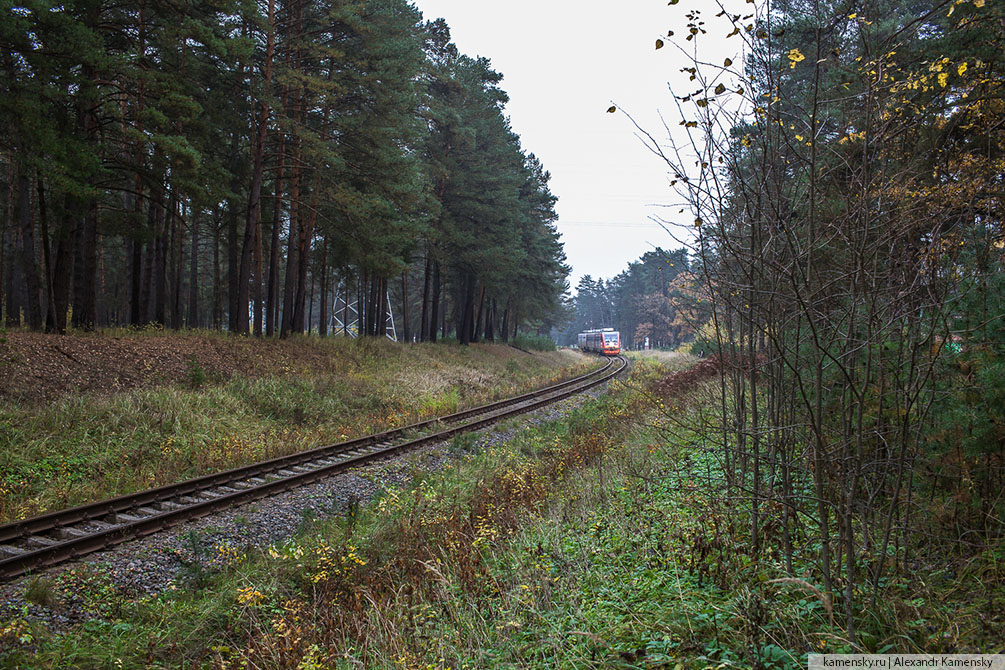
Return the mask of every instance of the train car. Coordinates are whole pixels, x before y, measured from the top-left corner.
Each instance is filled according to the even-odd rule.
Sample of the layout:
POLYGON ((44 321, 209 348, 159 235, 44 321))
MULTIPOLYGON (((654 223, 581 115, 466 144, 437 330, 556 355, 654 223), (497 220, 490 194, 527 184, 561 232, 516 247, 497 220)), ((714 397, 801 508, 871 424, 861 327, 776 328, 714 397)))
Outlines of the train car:
POLYGON ((620 335, 618 331, 610 328, 604 329, 595 329, 582 332, 578 334, 578 344, 581 351, 588 352, 594 352, 610 356, 614 356, 620 354, 620 335))

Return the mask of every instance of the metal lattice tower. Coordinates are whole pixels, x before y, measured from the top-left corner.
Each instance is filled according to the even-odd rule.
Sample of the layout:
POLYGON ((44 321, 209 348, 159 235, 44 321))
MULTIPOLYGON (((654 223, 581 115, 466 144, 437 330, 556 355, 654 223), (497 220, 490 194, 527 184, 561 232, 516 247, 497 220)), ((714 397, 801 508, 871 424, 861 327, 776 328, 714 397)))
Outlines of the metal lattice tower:
MULTIPOLYGON (((360 332, 360 317, 357 299, 349 300, 349 287, 347 282, 340 281, 336 291, 329 323, 329 331, 335 336, 341 336, 358 337, 360 332)), ((387 298, 387 315, 384 328, 385 336, 393 341, 397 341, 397 337, 390 297, 388 294, 387 298)))

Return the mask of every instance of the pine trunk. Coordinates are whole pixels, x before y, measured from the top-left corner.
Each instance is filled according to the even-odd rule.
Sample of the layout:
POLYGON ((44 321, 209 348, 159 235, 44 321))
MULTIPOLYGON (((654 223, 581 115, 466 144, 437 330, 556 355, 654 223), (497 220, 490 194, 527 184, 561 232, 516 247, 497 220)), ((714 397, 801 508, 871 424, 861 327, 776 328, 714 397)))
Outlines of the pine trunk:
POLYGON ((430 340, 430 329, 431 279, 431 263, 427 250, 424 266, 422 301, 419 339, 424 342, 430 340))
POLYGON ((74 289, 74 301, 73 324, 75 328, 86 331, 93 331, 96 325, 96 308, 98 265, 98 242, 97 229, 98 207, 97 200, 92 198, 88 203, 79 238, 81 271, 75 276, 74 289), (78 276, 80 281, 75 281, 78 276))
POLYGON ((344 302, 343 311, 343 336, 349 336, 349 309, 350 287, 350 278, 349 269, 347 265, 345 276, 346 277, 345 284, 344 302))
POLYGON ((437 338, 438 314, 440 299, 441 286, 440 275, 440 267, 438 261, 433 261, 432 284, 432 296, 430 306, 428 341, 435 342, 437 338))
POLYGON ((305 332, 306 303, 308 274, 311 246, 314 234, 320 185, 320 173, 315 171, 312 188, 310 211, 305 222, 300 228, 298 239, 298 267, 294 313, 294 329, 298 332, 305 332))
POLYGON ((219 223, 218 210, 214 208, 213 223, 213 299, 213 311, 212 320, 213 328, 219 330, 222 326, 222 282, 220 256, 221 230, 219 223))
POLYGON ((252 332, 255 337, 262 337, 263 329, 264 306, 263 301, 263 231, 260 208, 256 218, 254 240, 254 250, 251 295, 254 306, 254 314, 252 332))
POLYGON ((473 302, 473 280, 469 274, 463 279, 463 288, 459 294, 460 303, 455 306, 455 319, 457 322, 457 338, 460 344, 465 345, 470 342, 473 326, 473 312, 472 308, 473 302))
POLYGON ((40 296, 38 270, 37 262, 35 256, 35 242, 31 196, 31 186, 28 174, 22 169, 17 179, 18 201, 17 209, 19 223, 21 227, 21 269, 23 277, 26 296, 24 308, 27 325, 32 330, 41 331, 43 323, 40 305, 40 296))
POLYGON ((305 332, 309 335, 312 329, 313 319, 314 295, 317 282, 313 269, 310 276, 310 289, 307 301, 307 316, 305 332))
POLYGON ((495 338, 495 322, 497 311, 497 306, 496 299, 492 298, 490 302, 485 327, 485 341, 494 342, 495 338))
POLYGON ((328 247, 328 238, 327 234, 323 234, 322 252, 320 262, 320 296, 318 330, 318 334, 322 337, 327 336, 328 332, 328 275, 329 273, 327 265, 328 247))
POLYGON ((53 292, 53 265, 51 240, 49 231, 47 207, 43 179, 39 176, 37 180, 37 187, 39 210, 40 231, 42 236, 41 243, 43 262, 44 285, 43 290, 45 309, 45 332, 55 332, 55 308, 53 292))
POLYGON ((379 308, 378 312, 379 316, 376 335, 383 338, 387 336, 388 308, 389 303, 388 294, 388 281, 385 276, 380 279, 379 304, 379 308))
POLYGON ((158 214, 157 231, 155 242, 153 275, 153 294, 154 322, 162 326, 166 325, 166 311, 167 265, 168 245, 166 220, 167 212, 158 205, 157 210, 158 214))
MULTIPOLYGON (((239 308, 236 331, 243 335, 247 335, 250 329, 249 300, 249 290, 251 282, 253 258, 254 253, 260 244, 259 236, 261 212, 261 193, 264 171, 264 154, 267 137, 270 106, 265 102, 260 102, 261 109, 258 119, 257 133, 255 138, 252 171, 238 279, 238 300, 239 308)), ((268 35, 265 69, 265 80, 266 90, 271 83, 274 46, 274 0, 269 1, 269 17, 270 29, 268 35)), ((255 278, 260 284, 260 272, 255 278)), ((256 308, 256 321, 259 319, 256 308)))
POLYGON ((295 288, 299 259, 297 255, 299 232, 301 224, 299 213, 300 183, 299 150, 299 140, 294 138, 294 146, 290 185, 290 226, 287 244, 287 262, 285 275, 281 335, 284 337, 292 331, 293 327, 295 288))
MULTIPOLYGON (((142 316, 142 322, 145 324, 151 322, 153 317, 152 310, 154 301, 153 294, 153 269, 156 253, 156 238, 147 243, 142 265, 142 281, 140 311, 142 316)), ((154 215, 154 204, 151 200, 148 211, 148 222, 154 215)), ((150 231, 155 231, 151 226, 150 231)))
POLYGON ((475 320, 475 326, 472 337, 472 341, 476 342, 480 341, 482 335, 484 322, 483 317, 487 318, 485 307, 485 287, 483 283, 480 290, 477 311, 477 316, 475 320))
POLYGON ((402 272, 402 325, 403 331, 401 340, 405 342, 410 342, 409 323, 409 304, 408 281, 408 275, 409 267, 408 264, 402 272))
POLYGON ((142 290, 142 242, 137 235, 130 238, 130 300, 129 311, 130 315, 129 322, 134 326, 142 326, 143 316, 140 306, 144 303, 141 296, 142 290))
POLYGON ((199 327, 198 297, 198 274, 199 270, 198 261, 199 227, 199 213, 198 209, 193 209, 191 213, 191 250, 190 267, 188 313, 187 324, 189 328, 195 328, 199 327))
POLYGON ((238 246, 238 212, 239 208, 236 194, 240 193, 240 171, 239 164, 240 156, 239 151, 238 136, 235 131, 232 141, 229 170, 234 177, 231 183, 231 192, 236 195, 227 202, 227 274, 228 308, 228 330, 232 333, 239 333, 239 278, 240 272, 238 246))
POLYGON ((503 342, 509 342, 509 318, 511 301, 507 298, 506 306, 504 310, 502 323, 500 331, 501 337, 503 342))
MULTIPOLYGON (((284 156, 285 138, 281 133, 278 144, 278 162, 274 186, 273 219, 270 244, 270 256, 268 274, 266 336, 274 336, 279 328, 279 281, 282 216, 283 186, 284 156)), ((284 107, 286 95, 284 90, 283 99, 284 107)))
POLYGON ((0 233, 0 313, 4 312, 4 301, 8 296, 7 281, 8 275, 4 272, 11 267, 7 261, 7 250, 10 248, 8 244, 9 235, 13 228, 14 159, 8 156, 8 163, 7 184, 8 184, 5 216, 3 222, 3 229, 0 233))
POLYGON ((17 269, 19 264, 17 260, 20 237, 19 231, 12 218, 6 230, 5 255, 5 267, 6 271, 5 284, 5 326, 11 328, 20 327, 21 311, 21 274, 17 269))
POLYGON ((73 274, 73 244, 76 234, 76 226, 77 218, 71 205, 74 201, 70 195, 65 198, 67 204, 65 208, 61 224, 54 241, 55 247, 55 254, 52 271, 52 292, 53 296, 52 303, 53 312, 52 317, 52 332, 65 333, 67 325, 67 315, 69 304, 71 281, 73 274))
POLYGON ((184 224, 182 212, 177 208, 184 206, 174 196, 170 210, 172 221, 172 237, 174 245, 172 251, 173 258, 172 263, 172 328, 179 331, 183 325, 183 265, 184 224))

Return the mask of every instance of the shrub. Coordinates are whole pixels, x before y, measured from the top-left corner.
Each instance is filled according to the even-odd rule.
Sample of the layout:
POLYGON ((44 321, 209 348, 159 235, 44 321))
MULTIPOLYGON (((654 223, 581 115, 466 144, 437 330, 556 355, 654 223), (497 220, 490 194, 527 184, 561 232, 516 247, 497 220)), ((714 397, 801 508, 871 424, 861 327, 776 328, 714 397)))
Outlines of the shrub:
POLYGON ((556 351, 556 345, 552 337, 532 334, 518 333, 512 340, 512 345, 520 349, 542 351, 556 351))

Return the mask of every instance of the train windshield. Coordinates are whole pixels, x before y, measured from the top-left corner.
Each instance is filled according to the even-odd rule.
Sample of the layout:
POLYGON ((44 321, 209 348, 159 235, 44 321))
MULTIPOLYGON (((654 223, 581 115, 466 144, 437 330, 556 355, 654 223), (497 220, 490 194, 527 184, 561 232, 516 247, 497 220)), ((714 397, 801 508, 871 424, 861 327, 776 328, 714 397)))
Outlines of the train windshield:
POLYGON ((609 334, 604 334, 604 340, 605 344, 616 344, 618 340, 618 335, 614 333, 609 334))

